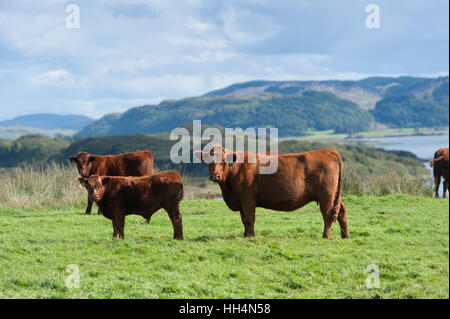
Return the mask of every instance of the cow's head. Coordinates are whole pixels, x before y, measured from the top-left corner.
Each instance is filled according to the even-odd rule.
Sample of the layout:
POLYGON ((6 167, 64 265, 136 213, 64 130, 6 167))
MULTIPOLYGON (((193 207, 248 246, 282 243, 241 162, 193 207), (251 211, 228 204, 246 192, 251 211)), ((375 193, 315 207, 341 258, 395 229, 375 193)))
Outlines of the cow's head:
POLYGON ((78 179, 81 185, 86 188, 88 192, 88 196, 91 201, 97 202, 101 200, 102 199, 105 192, 105 185, 107 185, 110 181, 110 177, 102 177, 95 175, 92 176, 88 178, 86 178, 82 177, 78 179))
POLYGON ((95 156, 89 155, 90 154, 84 152, 80 152, 77 156, 73 156, 69 158, 69 161, 77 165, 77 167, 78 171, 81 176, 86 178, 90 176, 89 175, 91 169, 92 163, 96 160, 95 156))
POLYGON ((194 156, 195 156, 199 159, 208 163, 209 177, 211 181, 219 183, 225 181, 232 166, 239 161, 239 154, 223 149, 218 143, 210 150, 209 154, 201 150, 194 152, 194 156))

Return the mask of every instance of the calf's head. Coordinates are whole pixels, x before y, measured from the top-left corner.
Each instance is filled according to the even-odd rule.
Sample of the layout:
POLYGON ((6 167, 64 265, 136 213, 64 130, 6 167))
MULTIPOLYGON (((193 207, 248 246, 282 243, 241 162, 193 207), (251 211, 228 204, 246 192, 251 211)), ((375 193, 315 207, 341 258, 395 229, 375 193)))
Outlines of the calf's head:
POLYGON ((89 177, 90 169, 91 171, 92 163, 96 160, 95 156, 89 155, 88 153, 82 152, 77 155, 78 156, 73 156, 69 158, 69 162, 70 161, 78 166, 77 167, 78 171, 81 176, 86 178, 89 177))
POLYGON ((97 202, 101 200, 102 199, 105 192, 105 185, 106 185, 110 182, 110 178, 108 177, 102 177, 95 175, 92 176, 88 178, 83 177, 78 179, 81 185, 86 188, 88 192, 88 196, 91 201, 97 202))
POLYGON ((216 144, 208 153, 202 150, 194 152, 194 156, 195 156, 199 159, 208 163, 209 179, 214 182, 220 183, 225 181, 227 177, 230 170, 230 167, 234 166, 234 163, 239 162, 240 157, 237 153, 233 152, 223 149, 220 145, 216 144))

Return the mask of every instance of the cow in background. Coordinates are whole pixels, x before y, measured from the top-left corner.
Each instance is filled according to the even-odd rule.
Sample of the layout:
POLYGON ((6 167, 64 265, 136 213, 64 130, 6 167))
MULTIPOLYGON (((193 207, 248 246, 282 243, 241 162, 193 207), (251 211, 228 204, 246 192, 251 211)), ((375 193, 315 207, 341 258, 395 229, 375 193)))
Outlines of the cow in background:
MULTIPOLYGON (((154 172, 154 161, 152 153, 149 151, 138 151, 123 154, 107 156, 101 156, 89 154, 85 152, 80 152, 77 156, 73 156, 68 159, 77 166, 78 171, 82 178, 87 178, 93 175, 104 176, 151 176, 154 172)), ((88 197, 88 204, 86 210, 86 214, 91 214, 93 202, 88 197)))
MULTIPOLYGON (((246 152, 236 153, 224 149, 219 145, 215 145, 209 153, 210 158, 214 159, 208 166, 210 180, 219 184, 225 202, 231 210, 240 212, 241 218, 245 228, 244 237, 254 237, 255 208, 260 207, 280 211, 292 211, 302 207, 310 202, 315 201, 319 204, 323 216, 324 224, 323 237, 329 239, 333 223, 338 220, 340 225, 342 238, 349 238, 346 213, 346 208, 341 199, 342 179, 342 160, 340 154, 335 150, 331 148, 296 154, 272 155, 255 154, 246 152), (270 156, 278 156, 278 170, 273 174, 260 174, 260 167, 264 166, 270 156)), ((207 159, 208 153, 201 151, 197 151, 193 154, 201 160, 207 159)))
POLYGON ((430 165, 433 169, 433 173, 435 181, 435 197, 439 198, 439 188, 442 176, 444 180, 443 189, 443 198, 446 198, 446 194, 449 188, 449 148, 441 148, 435 152, 434 157, 435 158, 430 161, 430 165))

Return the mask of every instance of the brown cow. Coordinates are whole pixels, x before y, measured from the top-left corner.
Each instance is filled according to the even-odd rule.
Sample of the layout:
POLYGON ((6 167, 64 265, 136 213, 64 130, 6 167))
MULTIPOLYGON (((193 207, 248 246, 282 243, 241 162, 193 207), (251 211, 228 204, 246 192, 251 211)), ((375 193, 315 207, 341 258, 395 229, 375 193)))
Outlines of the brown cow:
POLYGON ((182 218, 179 208, 179 203, 183 197, 183 188, 182 179, 179 173, 174 171, 156 174, 149 177, 122 177, 100 176, 94 175, 87 178, 79 178, 80 183, 88 190, 90 200, 96 202, 103 216, 104 216, 112 221, 114 232, 112 237, 119 237, 124 239, 124 232, 125 216, 131 214, 136 214, 148 219, 157 211, 162 208, 166 210, 171 220, 174 230, 174 239, 183 240, 182 218))
MULTIPOLYGON (((133 152, 111 156, 104 156, 92 155, 85 152, 80 152, 77 156, 73 156, 68 159, 72 162, 76 164, 79 173, 82 177, 86 178, 93 175, 106 176, 149 176, 153 175, 153 169, 154 165, 153 156, 150 151, 139 151, 137 152, 133 152)), ((88 205, 86 209, 86 214, 90 214, 92 209, 93 202, 88 199, 88 205)))
MULTIPOLYGON (((323 216, 324 226, 323 237, 329 239, 333 223, 338 220, 340 225, 342 238, 349 238, 346 214, 346 208, 341 199, 342 177, 342 161, 339 153, 335 150, 330 148, 303 153, 278 155, 278 170, 273 174, 260 174, 259 167, 266 165, 261 162, 263 155, 257 154, 255 164, 248 160, 250 154, 255 158, 255 154, 250 153, 237 153, 222 149, 221 145, 216 145, 209 153, 215 158, 208 166, 210 179, 219 184, 225 202, 232 211, 240 211, 241 219, 245 228, 244 237, 254 236, 255 208, 260 207, 280 211, 293 211, 315 200, 319 204, 323 216)), ((207 154, 203 151, 198 151, 193 154, 200 159, 204 159, 207 154)))
POLYGON ((435 180, 435 195, 438 199, 439 195, 439 188, 442 176, 444 178, 443 193, 443 198, 446 198, 446 194, 449 188, 449 148, 441 148, 435 152, 434 157, 435 158, 430 161, 430 165, 433 169, 433 173, 435 180))

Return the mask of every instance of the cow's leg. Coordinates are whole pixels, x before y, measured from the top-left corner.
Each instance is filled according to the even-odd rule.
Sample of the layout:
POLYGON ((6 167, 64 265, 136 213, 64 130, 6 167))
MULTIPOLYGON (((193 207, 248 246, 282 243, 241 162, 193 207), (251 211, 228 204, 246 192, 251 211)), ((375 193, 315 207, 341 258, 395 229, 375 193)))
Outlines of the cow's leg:
POLYGON ((115 221, 115 219, 112 220, 113 232, 113 238, 115 238, 119 237, 119 231, 115 221))
POLYGON ((323 216, 324 224, 323 238, 330 239, 332 227, 338 216, 338 215, 340 208, 338 207, 333 207, 333 202, 329 200, 324 201, 320 202, 320 208, 323 216))
POLYGON ((242 222, 244 225, 244 237, 254 237, 255 235, 254 231, 255 215, 255 210, 254 207, 252 211, 252 209, 246 209, 248 210, 241 209, 240 212, 242 222))
POLYGON ((346 208, 343 202, 341 200, 340 204, 340 208, 338 216, 338 220, 340 225, 341 231, 341 237, 344 238, 349 238, 349 234, 348 229, 346 212, 346 208))
POLYGON ((178 203, 172 207, 166 209, 171 220, 173 227, 174 231, 174 235, 173 238, 179 240, 183 240, 182 216, 179 210, 179 205, 178 203))
POLYGON ((444 180, 443 189, 443 198, 446 198, 447 192, 449 189, 449 182, 448 180, 444 180))
POLYGON ((240 213, 242 222, 244 225, 244 237, 253 237, 255 236, 254 229, 255 217, 255 213, 256 205, 250 200, 243 200, 241 204, 241 208, 240 213))
POLYGON ((439 198, 439 193, 440 181, 441 177, 439 173, 438 175, 437 169, 435 166, 434 170, 435 184, 435 197, 438 198, 439 198))
POLYGON ((124 232, 125 218, 125 214, 117 212, 114 215, 113 221, 113 225, 114 231, 113 237, 118 238, 124 239, 124 232))
POLYGON ((88 203, 85 214, 91 214, 93 204, 93 200, 92 202, 88 197, 88 203))

